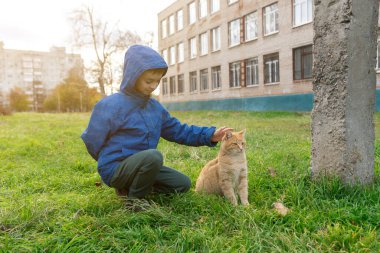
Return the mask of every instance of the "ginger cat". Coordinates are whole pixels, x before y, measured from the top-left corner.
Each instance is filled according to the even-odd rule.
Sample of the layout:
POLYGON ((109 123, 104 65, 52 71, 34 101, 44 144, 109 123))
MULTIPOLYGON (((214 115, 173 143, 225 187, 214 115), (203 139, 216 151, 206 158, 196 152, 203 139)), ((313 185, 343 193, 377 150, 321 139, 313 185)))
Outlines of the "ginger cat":
POLYGON ((235 193, 238 193, 241 202, 244 206, 249 205, 248 198, 247 162, 245 151, 245 129, 239 132, 227 132, 223 138, 217 158, 208 162, 202 170, 196 182, 196 192, 201 192, 211 194, 224 195, 235 207, 238 203, 235 193))

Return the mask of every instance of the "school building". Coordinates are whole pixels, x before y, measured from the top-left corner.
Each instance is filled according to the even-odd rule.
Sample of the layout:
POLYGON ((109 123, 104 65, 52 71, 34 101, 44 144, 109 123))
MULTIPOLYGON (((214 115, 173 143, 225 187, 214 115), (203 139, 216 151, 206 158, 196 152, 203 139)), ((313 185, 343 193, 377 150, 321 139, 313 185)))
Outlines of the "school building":
POLYGON ((160 86, 160 101, 170 110, 200 110, 204 109, 227 110, 272 110, 311 111, 313 104, 312 79, 313 45, 313 0, 177 0, 158 14, 158 48, 169 66, 167 74, 162 80, 160 86))
POLYGON ((22 50, 8 49, 4 48, 4 43, 0 41, 0 104, 5 107, 9 106, 9 101, 8 96, 12 88, 18 87, 23 90, 28 97, 30 109, 32 111, 37 111, 41 110, 45 97, 60 83, 66 78, 70 69, 74 67, 81 68, 83 76, 83 60, 79 54, 75 54, 67 53, 65 47, 51 47, 49 52, 22 50))

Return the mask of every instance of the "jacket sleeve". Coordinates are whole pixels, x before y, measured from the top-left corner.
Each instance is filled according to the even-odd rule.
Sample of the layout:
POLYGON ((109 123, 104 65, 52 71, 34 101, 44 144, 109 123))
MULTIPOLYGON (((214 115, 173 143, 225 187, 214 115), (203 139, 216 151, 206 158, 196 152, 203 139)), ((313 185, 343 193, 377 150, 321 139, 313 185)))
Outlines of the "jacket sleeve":
POLYGON ((88 152, 93 158, 97 161, 99 157, 99 154, 102 148, 106 143, 109 136, 112 130, 112 122, 110 113, 107 109, 105 105, 101 103, 95 104, 95 106, 90 119, 88 126, 82 134, 81 137, 85 144, 88 152))
POLYGON ((161 137, 169 141, 190 146, 202 146, 206 145, 211 147, 216 146, 217 142, 211 142, 211 138, 215 131, 215 127, 202 127, 191 125, 190 126, 186 124, 181 124, 179 120, 171 116, 167 110, 163 110, 163 120, 161 132, 161 137))

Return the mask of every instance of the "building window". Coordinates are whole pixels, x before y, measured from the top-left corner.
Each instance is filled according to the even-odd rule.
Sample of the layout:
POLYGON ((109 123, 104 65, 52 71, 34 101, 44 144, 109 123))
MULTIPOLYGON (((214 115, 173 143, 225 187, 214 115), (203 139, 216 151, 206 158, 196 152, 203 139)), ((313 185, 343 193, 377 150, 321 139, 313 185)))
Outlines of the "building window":
POLYGON ((175 76, 171 76, 169 81, 170 83, 170 93, 171 95, 176 93, 176 81, 175 76))
POLYGON ((200 35, 200 55, 206 55, 208 52, 208 36, 207 32, 200 35))
POLYGON ((219 89, 221 86, 221 67, 219 66, 214 66, 216 67, 212 67, 211 70, 212 87, 213 91, 215 89, 219 89))
POLYGON ((264 17, 263 15, 264 21, 263 20, 264 25, 264 35, 268 35, 273 33, 278 32, 279 28, 278 15, 278 4, 276 3, 273 4, 268 6, 264 8, 264 17))
POLYGON ((245 41, 253 40, 253 39, 257 38, 258 34, 257 19, 257 12, 254 12, 249 14, 244 17, 245 23, 245 41))
POLYGON ((312 15, 313 1, 311 0, 293 0, 293 24, 294 26, 298 26, 312 21, 312 15))
POLYGON ((265 55, 264 58, 264 83, 276 83, 280 81, 279 68, 279 54, 277 53, 273 53, 275 54, 265 55))
POLYGON ((165 19, 166 20, 162 20, 161 25, 161 32, 162 38, 166 38, 167 36, 167 20, 165 19))
POLYGON ((162 56, 166 63, 168 63, 168 50, 166 49, 165 48, 162 52, 162 56))
POLYGON ((192 39, 191 37, 189 44, 190 42, 190 59, 192 59, 196 58, 197 54, 197 50, 196 39, 194 36, 192 39))
POLYGON ((184 74, 181 74, 177 76, 178 84, 178 94, 183 94, 184 92, 184 74))
POLYGON ((220 0, 211 0, 211 4, 210 9, 211 13, 214 13, 220 10, 220 0))
POLYGON ((240 61, 238 61, 229 64, 230 74, 230 87, 240 87, 241 71, 240 65, 240 61))
POLYGON ((184 62, 184 45, 181 41, 181 43, 179 43, 177 49, 178 47, 178 63, 184 62))
POLYGON ((162 95, 167 95, 168 93, 168 87, 167 78, 162 78, 162 95))
POLYGON ((208 10, 207 5, 207 1, 209 0, 199 0, 199 17, 200 19, 206 17, 207 15, 208 10))
POLYGON ((169 16, 169 32, 170 36, 172 34, 174 34, 175 30, 175 20, 174 15, 170 15, 172 16, 169 16))
POLYGON ((169 48, 170 52, 170 63, 168 64, 173 65, 176 63, 175 51, 175 47, 173 46, 169 48))
POLYGON ((296 80, 310 79, 312 76, 312 64, 313 60, 312 51, 312 45, 308 45, 308 46, 301 47, 299 48, 293 49, 293 79, 296 80))
POLYGON ((227 0, 228 5, 230 5, 239 1, 240 0, 227 0))
POLYGON ((189 73, 190 85, 190 93, 193 93, 197 91, 197 75, 196 71, 194 71, 189 73))
POLYGON ((229 45, 230 47, 233 46, 240 44, 240 19, 237 19, 230 22, 229 23, 229 45))
POLYGON ((200 70, 200 90, 203 91, 208 90, 209 86, 208 88, 208 69, 204 69, 200 70))
POLYGON ((183 28, 183 10, 179 10, 177 13, 177 30, 182 30, 183 28))
POLYGON ((256 56, 255 58, 251 58, 246 60, 245 63, 245 76, 246 86, 251 86, 260 84, 259 83, 259 74, 258 63, 258 59, 256 56))
POLYGON ((193 3, 190 3, 188 7, 189 15, 189 24, 192 24, 196 22, 196 9, 195 2, 191 2, 193 3))
POLYGON ((211 36, 212 50, 213 52, 219 50, 220 50, 221 46, 220 29, 220 27, 217 27, 211 30, 211 34, 212 38, 211 36))
MULTIPOLYGON (((25 82, 33 82, 33 73, 25 73, 24 71, 23 80, 25 82)), ((12 77, 12 75, 8 75, 8 77, 12 77)))

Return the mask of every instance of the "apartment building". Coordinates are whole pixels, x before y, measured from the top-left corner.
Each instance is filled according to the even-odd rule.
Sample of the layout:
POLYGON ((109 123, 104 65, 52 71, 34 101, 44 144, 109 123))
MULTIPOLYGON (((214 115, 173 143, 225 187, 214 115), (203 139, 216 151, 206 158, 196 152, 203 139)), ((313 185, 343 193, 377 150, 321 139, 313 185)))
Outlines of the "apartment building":
POLYGON ((160 100, 170 109, 228 109, 251 110, 285 110, 308 111, 312 109, 313 98, 312 91, 313 33, 313 0, 178 0, 158 14, 159 32, 158 46, 161 53, 169 65, 168 71, 160 86, 160 100))
POLYGON ((53 90, 63 79, 67 77, 68 72, 71 68, 76 67, 83 69, 83 61, 80 55, 76 54, 68 54, 64 47, 52 47, 49 52, 27 51, 23 50, 5 49, 3 42, 0 41, 0 93, 3 94, 3 101, 2 103, 6 105, 8 103, 4 98, 9 93, 12 88, 17 87, 23 89, 28 96, 30 101, 30 110, 37 111, 42 108, 43 101, 47 94, 53 90))

